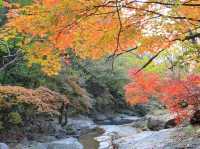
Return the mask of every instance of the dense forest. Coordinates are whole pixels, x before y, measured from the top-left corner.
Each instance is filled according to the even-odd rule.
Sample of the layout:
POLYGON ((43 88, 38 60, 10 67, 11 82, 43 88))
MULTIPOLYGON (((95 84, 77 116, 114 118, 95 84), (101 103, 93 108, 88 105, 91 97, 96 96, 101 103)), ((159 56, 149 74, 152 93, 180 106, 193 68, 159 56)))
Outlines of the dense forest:
POLYGON ((200 0, 64 0, 0 0, 0 149, 187 149, 198 149, 200 145, 200 59, 200 0))

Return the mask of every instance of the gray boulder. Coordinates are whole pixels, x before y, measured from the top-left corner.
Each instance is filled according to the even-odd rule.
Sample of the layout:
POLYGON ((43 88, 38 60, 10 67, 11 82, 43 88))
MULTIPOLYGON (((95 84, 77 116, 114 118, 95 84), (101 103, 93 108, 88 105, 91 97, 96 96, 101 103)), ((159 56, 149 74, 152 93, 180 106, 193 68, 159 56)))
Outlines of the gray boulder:
POLYGON ((165 125, 165 122, 162 121, 158 119, 155 119, 149 118, 147 122, 147 126, 150 130, 155 131, 157 131, 163 129, 165 125))
POLYGON ((79 117, 69 118, 68 121, 68 125, 72 126, 72 127, 76 132, 80 134, 84 134, 88 132, 92 129, 96 128, 96 124, 89 118, 84 116, 77 116, 79 117))
POLYGON ((148 131, 143 132, 135 135, 131 135, 131 136, 118 139, 114 141, 114 143, 118 148, 119 149, 148 149, 152 148, 159 149, 164 149, 164 147, 168 144, 170 144, 175 141, 173 140, 172 135, 172 134, 176 133, 176 129, 164 129, 166 130, 161 130, 156 132, 148 131))
POLYGON ((7 145, 4 143, 0 143, 0 149, 9 149, 8 145, 7 145))
POLYGON ((173 119, 172 118, 171 115, 167 113, 168 114, 154 115, 148 115, 146 116, 147 120, 147 126, 149 130, 156 131, 161 130, 166 128, 170 128, 173 126, 169 127, 166 127, 166 125, 168 125, 169 120, 173 119))
POLYGON ((31 146, 29 149, 47 149, 47 145, 42 143, 36 143, 32 145, 31 146))

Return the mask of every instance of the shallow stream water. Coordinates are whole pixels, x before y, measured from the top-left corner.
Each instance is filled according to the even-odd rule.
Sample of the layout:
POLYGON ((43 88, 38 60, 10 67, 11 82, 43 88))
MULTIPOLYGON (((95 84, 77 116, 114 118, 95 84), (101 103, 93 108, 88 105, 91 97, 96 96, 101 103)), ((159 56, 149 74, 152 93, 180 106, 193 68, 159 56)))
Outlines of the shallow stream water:
POLYGON ((104 132, 102 129, 98 128, 91 130, 90 132, 81 136, 80 136, 79 140, 82 145, 83 143, 84 149, 98 149, 99 145, 99 144, 94 138, 99 136, 103 134, 104 132))

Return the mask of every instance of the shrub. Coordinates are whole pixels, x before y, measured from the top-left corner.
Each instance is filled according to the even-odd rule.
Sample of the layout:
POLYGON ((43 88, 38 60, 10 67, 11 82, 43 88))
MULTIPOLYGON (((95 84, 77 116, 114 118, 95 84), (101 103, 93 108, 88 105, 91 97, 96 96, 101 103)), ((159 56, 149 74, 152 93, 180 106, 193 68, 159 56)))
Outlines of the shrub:
POLYGON ((42 112, 53 114, 60 115, 60 110, 63 104, 67 105, 69 103, 68 99, 64 96, 59 94, 59 93, 52 91, 47 88, 43 87, 41 87, 35 90, 31 89, 27 89, 22 87, 16 86, 0 86, 0 114, 1 112, 0 119, 0 130, 5 128, 7 129, 13 126, 17 126, 24 123, 27 120, 31 118, 29 117, 34 117, 37 112, 42 112))
POLYGON ((8 116, 9 120, 9 121, 11 124, 18 125, 22 123, 22 119, 20 114, 17 112, 11 112, 11 114, 10 112, 8 116))

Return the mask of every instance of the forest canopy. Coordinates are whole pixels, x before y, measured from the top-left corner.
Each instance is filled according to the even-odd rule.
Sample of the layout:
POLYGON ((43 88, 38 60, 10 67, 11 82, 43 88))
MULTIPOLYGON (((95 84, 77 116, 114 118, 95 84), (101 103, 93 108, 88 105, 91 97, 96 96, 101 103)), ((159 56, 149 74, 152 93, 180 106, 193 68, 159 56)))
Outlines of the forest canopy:
MULTIPOLYGON (((30 5, 25 5, 11 4, 5 1, 4 2, 4 7, 7 7, 9 11, 7 15, 8 20, 3 30, 2 38, 8 38, 7 36, 15 37, 19 34, 25 38, 21 41, 21 45, 25 51, 30 63, 38 63, 43 66, 43 71, 50 75, 56 74, 61 68, 61 57, 67 56, 66 48, 72 48, 77 55, 82 58, 98 59, 109 54, 113 59, 118 55, 122 53, 133 51, 140 54, 149 53, 155 58, 160 53, 180 41, 182 47, 185 42, 195 42, 199 35, 198 31, 199 25, 199 0, 191 1, 165 1, 149 0, 145 1, 125 0, 97 0, 93 1, 79 0, 72 1, 68 0, 46 0, 42 1, 36 0, 30 5), (9 34, 6 36, 3 34, 9 34)), ((188 53, 194 60, 197 59, 198 55, 195 50, 188 53)))

